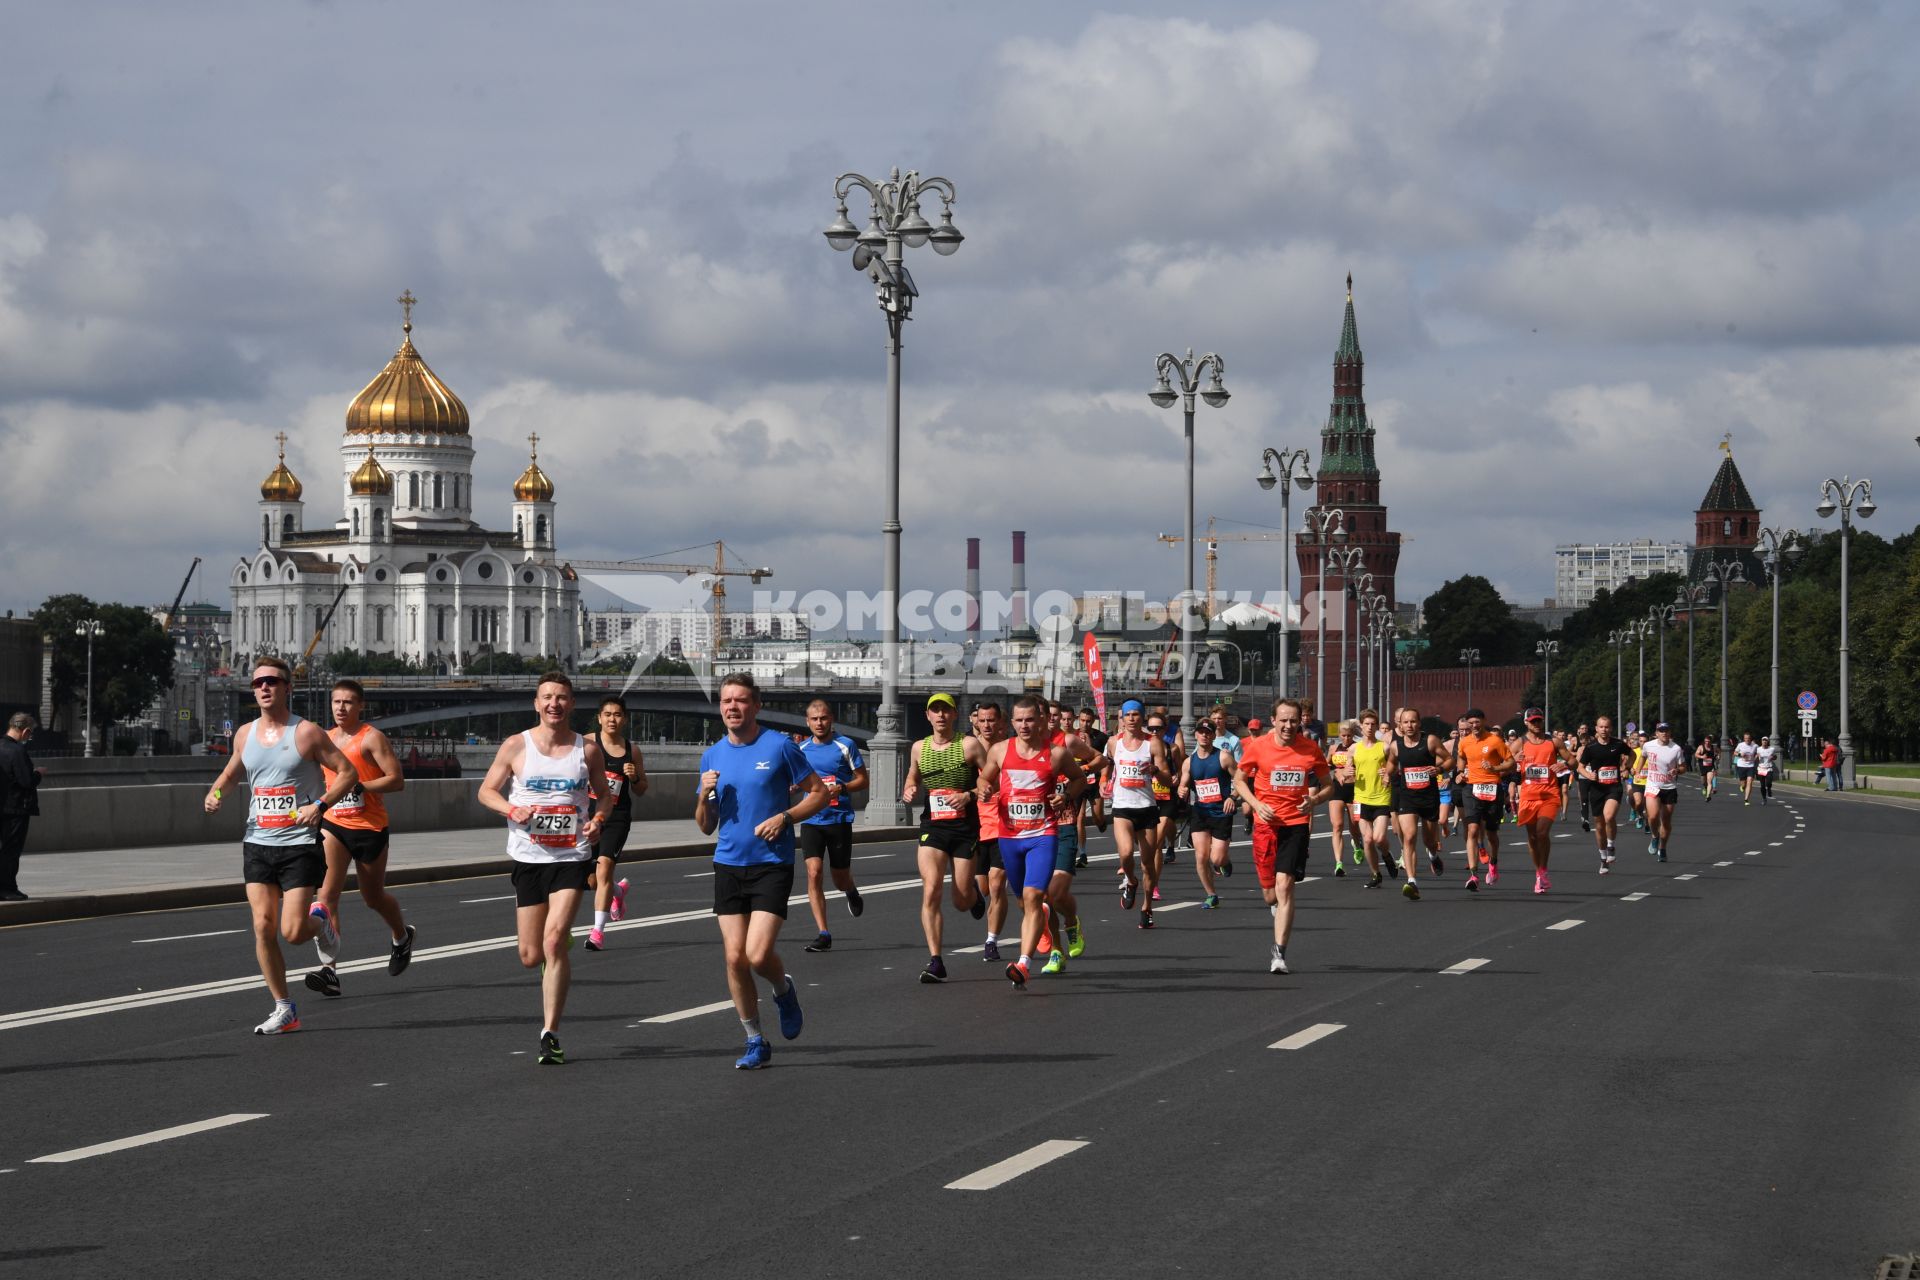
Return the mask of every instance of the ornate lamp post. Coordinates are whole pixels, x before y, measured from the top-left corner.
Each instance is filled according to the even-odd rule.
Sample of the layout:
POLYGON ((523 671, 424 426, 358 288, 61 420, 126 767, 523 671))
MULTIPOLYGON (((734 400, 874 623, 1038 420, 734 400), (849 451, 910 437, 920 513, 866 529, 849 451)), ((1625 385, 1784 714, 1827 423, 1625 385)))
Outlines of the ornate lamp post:
POLYGON ((1658 717, 1661 722, 1667 721, 1667 711, 1665 677, 1665 650, 1667 630, 1677 611, 1673 605, 1650 605, 1647 622, 1659 632, 1658 662, 1659 668, 1658 717))
POLYGON ((1411 652, 1397 653, 1394 660, 1402 672, 1402 691, 1401 706, 1411 706, 1410 687, 1410 677, 1411 671, 1415 665, 1416 655, 1411 652))
POLYGON ((88 618, 79 622, 75 629, 76 636, 85 637, 87 644, 87 664, 85 710, 86 721, 84 747, 84 756, 90 758, 94 755, 93 735, 94 725, 92 710, 94 639, 104 631, 104 625, 96 618, 88 618))
POLYGON ((1624 737, 1624 693, 1623 670, 1624 649, 1631 641, 1631 628, 1610 630, 1608 643, 1616 651, 1616 713, 1615 722, 1621 729, 1624 737))
POLYGON ((1689 743, 1695 741, 1694 628, 1694 614, 1711 596, 1711 587, 1704 582, 1685 582, 1677 592, 1675 607, 1687 609, 1688 631, 1688 674, 1687 678, 1688 706, 1687 726, 1689 743))
POLYGON ((1780 580, 1787 563, 1803 550, 1801 537, 1796 530, 1762 527, 1754 550, 1764 566, 1772 585, 1770 717, 1770 741, 1777 750, 1780 744, 1778 715, 1780 691, 1780 580))
POLYGON ((1329 569, 1339 569, 1343 576, 1361 560, 1363 553, 1357 548, 1344 548, 1348 535, 1344 527, 1344 511, 1339 508, 1313 508, 1307 510, 1304 517, 1302 539, 1316 551, 1316 603, 1315 714, 1325 720, 1324 696, 1326 599, 1324 589, 1326 575, 1329 569))
POLYGON ((1551 660, 1561 652, 1560 642, 1553 640, 1543 640, 1536 643, 1536 653, 1543 661, 1543 701, 1542 710, 1547 719, 1547 726, 1550 732, 1554 724, 1551 715, 1551 660))
POLYGON ((1375 626, 1376 650, 1369 672, 1374 694, 1368 701, 1377 711, 1390 700, 1390 667, 1393 653, 1394 619, 1383 594, 1375 594, 1371 614, 1375 626))
POLYGON ((1646 719, 1645 712, 1645 640, 1651 633, 1654 625, 1650 619, 1643 618, 1629 623, 1627 628, 1635 637, 1638 647, 1637 699, 1637 719, 1644 728, 1646 719))
POLYGON ((1841 755, 1842 789, 1852 789, 1855 783, 1855 768, 1850 735, 1849 702, 1850 691, 1848 625, 1849 595, 1849 549, 1852 533, 1852 517, 1855 512, 1863 519, 1870 518, 1876 509, 1871 496, 1871 480, 1864 478, 1858 480, 1845 477, 1838 480, 1830 478, 1822 483, 1822 500, 1816 511, 1822 519, 1831 518, 1837 511, 1841 520, 1841 595, 1839 652, 1840 708, 1839 748, 1841 755))
POLYGON ((1744 567, 1738 560, 1708 562, 1708 574, 1719 583, 1720 591, 1719 607, 1721 640, 1720 647, 1720 730, 1719 741, 1721 749, 1727 749, 1729 742, 1728 674, 1727 665, 1728 634, 1727 629, 1729 585, 1746 583, 1744 567))
POLYGON ((1459 655, 1459 660, 1465 664, 1467 673, 1466 682, 1466 699, 1467 707, 1471 708, 1473 704, 1473 665, 1481 659, 1481 650, 1477 648, 1463 648, 1459 655))
POLYGON ((888 418, 883 535, 882 687, 874 734, 867 747, 874 768, 865 822, 875 826, 902 825, 909 815, 900 800, 906 748, 898 695, 900 555, 900 412, 902 331, 919 291, 904 263, 904 248, 931 245, 942 257, 956 252, 964 237, 952 223, 951 206, 957 195, 951 181, 910 171, 903 177, 896 167, 888 180, 880 183, 854 172, 841 175, 834 184, 838 215, 823 234, 835 251, 853 251, 852 264, 876 285, 876 300, 886 318, 888 337, 888 418), (848 220, 847 198, 856 188, 865 191, 870 203, 869 223, 863 232, 848 220), (943 201, 940 225, 929 224, 920 211, 921 198, 931 192, 943 201))
MULTIPOLYGON (((1261 470, 1255 478, 1263 490, 1271 491, 1276 485, 1280 484, 1283 512, 1283 528, 1291 532, 1290 497, 1294 485, 1303 490, 1313 487, 1309 452, 1305 449, 1278 449, 1268 448, 1263 450, 1261 470), (1273 471, 1276 463, 1281 467, 1278 475, 1273 471)), ((1285 685, 1288 668, 1287 617, 1281 618, 1278 685, 1283 694, 1287 692, 1285 685)), ((1290 610, 1290 579, 1293 548, 1288 546, 1283 556, 1282 573, 1282 593, 1290 610)))
POLYGON ((1196 360, 1190 347, 1185 358, 1163 352, 1156 360, 1157 383, 1148 396, 1157 407, 1168 408, 1179 398, 1183 406, 1186 463, 1185 550, 1185 587, 1180 618, 1180 644, 1182 664, 1182 742, 1193 741, 1194 728, 1192 650, 1195 607, 1194 561, 1194 430, 1197 394, 1211 407, 1222 407, 1231 396, 1223 384, 1224 364, 1220 356, 1210 352, 1196 360), (1204 392, 1200 387, 1200 378, 1210 372, 1210 381, 1204 392))

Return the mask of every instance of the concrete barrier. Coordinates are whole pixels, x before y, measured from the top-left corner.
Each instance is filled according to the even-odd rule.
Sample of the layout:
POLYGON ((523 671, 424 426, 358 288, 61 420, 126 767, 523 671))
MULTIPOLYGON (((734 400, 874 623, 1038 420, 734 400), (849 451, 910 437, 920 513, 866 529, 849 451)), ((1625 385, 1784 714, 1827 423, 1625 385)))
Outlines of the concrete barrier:
MULTIPOLYGON (((227 797, 220 812, 209 815, 202 809, 207 784, 154 784, 150 785, 43 788, 39 794, 42 813, 31 824, 28 845, 31 852, 57 852, 241 841, 247 809, 247 792, 243 786, 227 797)), ((430 831, 481 829, 500 825, 500 816, 482 807, 477 797, 479 778, 410 780, 403 791, 384 797, 395 831, 430 831)), ((649 790, 633 800, 634 821, 692 817, 697 772, 649 773, 649 790)), ((857 807, 864 808, 865 793, 856 796, 857 807)))

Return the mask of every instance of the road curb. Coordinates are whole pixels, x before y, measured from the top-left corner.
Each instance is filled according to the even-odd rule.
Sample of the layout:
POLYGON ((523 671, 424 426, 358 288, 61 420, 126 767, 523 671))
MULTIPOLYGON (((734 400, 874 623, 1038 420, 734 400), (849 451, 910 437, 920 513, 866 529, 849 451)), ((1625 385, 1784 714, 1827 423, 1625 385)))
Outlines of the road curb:
MULTIPOLYGON (((245 884, 237 881, 207 881, 123 890, 58 894, 16 903, 0 903, 0 928, 106 916, 245 903, 245 884)), ((511 860, 503 856, 391 868, 386 883, 396 887, 506 874, 512 870, 511 860)), ((693 840, 629 850, 621 856, 625 863, 709 856, 714 848, 710 840, 693 840)), ((918 832, 914 826, 882 828, 856 828, 852 840, 857 844, 909 839, 918 832)), ((357 888, 357 876, 350 872, 347 889, 357 888)))

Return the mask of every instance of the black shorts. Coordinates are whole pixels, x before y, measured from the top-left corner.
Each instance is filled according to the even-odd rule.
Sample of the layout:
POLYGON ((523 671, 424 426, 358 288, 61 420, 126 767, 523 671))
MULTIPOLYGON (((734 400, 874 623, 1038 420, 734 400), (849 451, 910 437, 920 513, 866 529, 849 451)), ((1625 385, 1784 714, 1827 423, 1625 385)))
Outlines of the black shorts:
POLYGON ((1439 804, 1436 798, 1423 803, 1404 800, 1398 800, 1393 807, 1393 813, 1415 816, 1421 822, 1437 822, 1439 815, 1439 804))
POLYGON ((1491 800, 1480 800, 1468 789, 1461 807, 1463 821, 1490 827, 1499 825, 1504 814, 1504 792, 1497 793, 1491 800))
POLYGON ((600 836, 595 845, 595 857, 611 859, 617 863, 627 841, 632 823, 631 809, 616 809, 606 817, 600 836))
POLYGON ((972 856, 976 876, 985 876, 990 869, 1005 870, 997 837, 977 840, 972 856))
POLYGON ((803 857, 807 859, 826 857, 831 869, 849 869, 852 856, 852 825, 848 823, 818 824, 802 823, 799 828, 799 846, 803 857))
POLYGON ((1336 783, 1336 794, 1330 799, 1352 805, 1355 801, 1355 783, 1336 783))
POLYGON ((794 866, 790 863, 765 863, 742 866, 714 863, 714 915, 746 915, 756 912, 765 912, 786 919, 794 881, 794 866))
POLYGON ((283 890, 321 887, 325 879, 325 860, 322 846, 316 842, 286 846, 243 842, 243 876, 245 883, 274 885, 283 890))
POLYGON ((1391 805, 1383 805, 1362 803, 1358 806, 1359 810, 1359 815, 1362 821, 1371 821, 1378 818, 1389 817, 1393 811, 1391 805))
POLYGON ((1231 838, 1233 823, 1233 817, 1223 812, 1216 816, 1197 809, 1193 811, 1192 828, 1193 833, 1204 834, 1216 839, 1227 840, 1231 838))
POLYGON ((932 848, 957 858, 969 858, 975 856, 975 846, 979 843, 977 825, 949 822, 940 824, 922 823, 919 842, 922 847, 932 848))
POLYGON ((386 829, 374 830, 339 826, 323 819, 321 826, 323 831, 339 840, 355 862, 371 863, 388 854, 389 833, 386 829))
POLYGON ((1622 789, 1618 783, 1604 784, 1583 778, 1582 783, 1584 798, 1590 812, 1598 812, 1608 800, 1619 802, 1622 797, 1622 789))
POLYGON ((1152 831, 1156 829, 1161 816, 1158 805, 1148 807, 1116 808, 1109 808, 1109 817, 1115 821, 1125 821, 1138 831, 1152 831))
POLYGON ((1676 805, 1681 791, 1677 788, 1651 789, 1647 791, 1646 798, 1651 801, 1657 801, 1670 807, 1676 805))
POLYGON ((569 890, 585 891, 592 864, 588 859, 551 863, 515 862, 511 876, 518 907, 545 906, 553 893, 569 890))

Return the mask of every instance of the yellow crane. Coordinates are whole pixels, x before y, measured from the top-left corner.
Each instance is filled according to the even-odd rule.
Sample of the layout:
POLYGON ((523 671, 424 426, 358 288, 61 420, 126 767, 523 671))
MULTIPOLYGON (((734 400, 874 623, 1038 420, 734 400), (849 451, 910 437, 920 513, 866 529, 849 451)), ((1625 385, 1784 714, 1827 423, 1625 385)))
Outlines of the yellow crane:
MULTIPOLYGON (((572 569, 603 573, 666 573, 711 575, 709 591, 713 601, 714 627, 714 646, 716 653, 728 642, 725 628, 726 606, 726 577, 746 576, 756 585, 774 572, 770 567, 749 568, 729 566, 724 541, 713 542, 714 558, 711 564, 701 564, 635 560, 612 561, 584 560, 569 562, 572 569)), ((690 547, 678 550, 694 550, 690 547)))
MULTIPOLYGON (((1224 540, 1251 542, 1273 541, 1288 542, 1289 536, 1284 530, 1265 533, 1218 533, 1215 528, 1216 517, 1209 515, 1205 534, 1206 576, 1205 594, 1201 607, 1202 616, 1211 622, 1217 594, 1217 562, 1219 542, 1224 540)), ((1159 534, 1157 539, 1172 546, 1186 541, 1183 534, 1159 534)))

